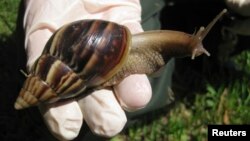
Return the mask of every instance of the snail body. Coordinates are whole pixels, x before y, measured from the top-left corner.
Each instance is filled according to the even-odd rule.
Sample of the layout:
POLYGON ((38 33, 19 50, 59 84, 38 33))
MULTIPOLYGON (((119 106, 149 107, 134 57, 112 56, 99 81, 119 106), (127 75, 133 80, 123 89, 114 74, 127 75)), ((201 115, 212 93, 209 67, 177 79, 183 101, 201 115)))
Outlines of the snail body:
POLYGON ((127 27, 111 22, 100 20, 81 20, 63 26, 54 33, 46 44, 41 56, 34 63, 30 72, 26 79, 18 97, 15 103, 15 109, 21 109, 37 105, 41 103, 52 103, 64 99, 86 94, 87 89, 94 89, 112 86, 118 83, 127 76, 134 74, 151 74, 155 72, 165 65, 173 57, 182 57, 191 56, 193 58, 204 53, 208 55, 210 54, 203 48, 202 41, 206 35, 219 18, 227 11, 223 10, 204 30, 203 26, 194 36, 183 32, 166 30, 160 30, 150 31, 132 35, 127 27))

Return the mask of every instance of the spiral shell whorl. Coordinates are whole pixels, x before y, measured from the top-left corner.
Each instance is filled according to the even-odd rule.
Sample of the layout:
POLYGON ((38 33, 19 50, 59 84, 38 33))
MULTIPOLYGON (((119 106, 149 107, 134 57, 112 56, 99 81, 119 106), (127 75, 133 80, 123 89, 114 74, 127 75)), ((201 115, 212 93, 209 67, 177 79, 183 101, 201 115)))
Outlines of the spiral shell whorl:
POLYGON ((116 74, 124 63, 127 58, 130 48, 131 37, 129 31, 126 27, 110 22, 98 20, 84 20, 71 23, 62 27, 54 33, 47 43, 42 54, 32 67, 31 73, 26 80, 15 105, 15 109, 20 109, 35 105, 41 102, 54 102, 60 100, 58 99, 73 97, 83 93, 88 88, 98 86, 106 81, 116 74))
POLYGON ((41 100, 42 101, 52 97, 54 97, 56 96, 54 92, 47 84, 40 80, 40 78, 36 76, 31 76, 27 78, 22 89, 21 90, 19 96, 16 101, 15 104, 15 109, 21 109, 35 105, 41 100))
POLYGON ((26 80, 15 105, 16 110, 17 109, 21 109, 26 107, 33 106, 41 102, 47 102, 49 103, 54 102, 59 100, 59 99, 72 97, 83 92, 86 88, 86 87, 82 79, 81 79, 65 64, 59 60, 58 60, 52 56, 46 55, 42 55, 35 64, 34 68, 32 70, 30 75, 26 80))
POLYGON ((46 46, 43 54, 49 54, 58 58, 67 65, 82 78, 86 82, 88 86, 95 86, 99 85, 104 82, 112 76, 117 72, 119 67, 122 66, 123 62, 128 55, 130 43, 130 33, 127 28, 117 24, 110 22, 98 20, 87 20, 83 22, 81 21, 74 22, 61 28, 51 39, 46 46))

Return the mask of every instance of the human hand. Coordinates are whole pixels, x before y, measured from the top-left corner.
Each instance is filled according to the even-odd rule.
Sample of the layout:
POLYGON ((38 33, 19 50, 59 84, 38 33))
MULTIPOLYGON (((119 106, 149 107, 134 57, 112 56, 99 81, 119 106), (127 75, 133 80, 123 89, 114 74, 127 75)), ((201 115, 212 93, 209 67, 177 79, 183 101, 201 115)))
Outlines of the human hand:
MULTIPOLYGON (((66 103, 57 103, 49 105, 41 106, 40 107, 41 112, 49 129, 55 137, 61 140, 69 140, 75 138, 78 134, 81 128, 84 119, 94 133, 104 136, 112 136, 121 131, 126 122, 126 116, 123 110, 124 109, 131 111, 142 108, 148 103, 151 97, 151 88, 148 80, 145 75, 131 75, 111 90, 106 89, 93 92, 92 94, 78 101, 73 101, 66 103)), ((68 0, 58 1, 45 1, 40 0, 36 1, 27 1, 27 7, 25 17, 26 39, 25 44, 28 57, 28 68, 30 68, 33 63, 40 55, 46 42, 53 32, 65 23, 67 23, 79 19, 87 19, 96 17, 98 18, 115 21, 125 25, 134 33, 142 31, 139 23, 140 17, 140 12, 139 1, 134 1, 130 0, 126 1, 113 1, 102 2, 85 0, 83 1, 72 1, 68 0), (105 11, 108 7, 109 11, 105 11), (132 11, 133 14, 129 13, 132 11), (82 15, 78 13, 83 13, 82 15)))
POLYGON ((126 122, 126 116, 123 109, 136 110, 142 108, 147 104, 151 97, 151 89, 146 77, 143 75, 135 75, 127 78, 118 85, 114 87, 115 95, 113 91, 107 89, 99 90, 94 92, 88 96, 78 101, 72 101, 68 103, 57 103, 44 107, 40 107, 41 111, 50 130, 57 138, 61 140, 66 139, 68 140, 76 137, 80 131, 83 120, 84 119, 88 126, 89 126, 93 133, 103 136, 111 137, 115 135, 120 132, 123 128, 126 122), (132 82, 137 81, 134 83, 132 82))

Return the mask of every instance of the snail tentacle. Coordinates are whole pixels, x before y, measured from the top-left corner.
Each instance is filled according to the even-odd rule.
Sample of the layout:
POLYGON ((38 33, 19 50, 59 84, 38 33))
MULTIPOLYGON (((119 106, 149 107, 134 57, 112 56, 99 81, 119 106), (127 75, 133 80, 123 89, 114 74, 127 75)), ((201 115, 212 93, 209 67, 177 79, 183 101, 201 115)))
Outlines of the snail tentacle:
POLYGON ((201 40, 203 40, 212 28, 218 21, 220 19, 221 19, 222 16, 227 13, 227 9, 223 9, 213 20, 209 23, 203 32, 202 31, 200 36, 201 40))
POLYGON ((201 44, 203 40, 212 28, 222 16, 226 13, 227 13, 227 9, 223 9, 207 26, 205 29, 202 25, 202 28, 201 26, 197 33, 193 36, 193 42, 191 43, 194 48, 193 51, 191 58, 192 59, 193 59, 197 56, 199 56, 199 55, 204 53, 205 54, 208 56, 210 56, 210 54, 201 44))

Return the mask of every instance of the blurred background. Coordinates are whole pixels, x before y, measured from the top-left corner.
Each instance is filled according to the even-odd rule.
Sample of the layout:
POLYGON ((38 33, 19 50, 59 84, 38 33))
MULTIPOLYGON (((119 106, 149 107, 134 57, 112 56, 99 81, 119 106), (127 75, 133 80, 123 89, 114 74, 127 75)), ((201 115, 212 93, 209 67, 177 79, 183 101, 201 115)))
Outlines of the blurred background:
MULTIPOLYGON (((175 100, 171 104, 149 113, 135 118, 133 124, 128 125, 121 133, 113 138, 105 140, 118 141, 175 141, 207 141, 207 124, 250 124, 250 78, 250 33, 248 28, 244 30, 246 23, 249 23, 250 15, 245 15, 238 12, 227 6, 223 0, 192 0, 186 1, 176 0, 174 1, 166 1, 160 14, 160 18, 162 29, 177 30, 186 32, 192 34, 201 26, 205 26, 224 8, 229 8, 229 13, 220 20, 204 40, 204 47, 211 53, 211 57, 202 56, 192 60, 188 58, 176 59, 175 69, 173 77, 173 84, 172 88, 175 95, 175 100)), ((25 110, 19 111, 14 110, 13 104, 25 78, 19 70, 25 70, 25 53, 23 47, 23 41, 24 37, 18 23, 18 13, 23 13, 19 9, 20 0, 0 0, 0 141, 13 141, 17 140, 30 141, 56 140, 50 134, 44 124, 37 108, 30 108, 25 110)), ((86 124, 80 135, 84 136, 88 130, 86 124)), ((80 137, 75 140, 81 140, 80 137)))

